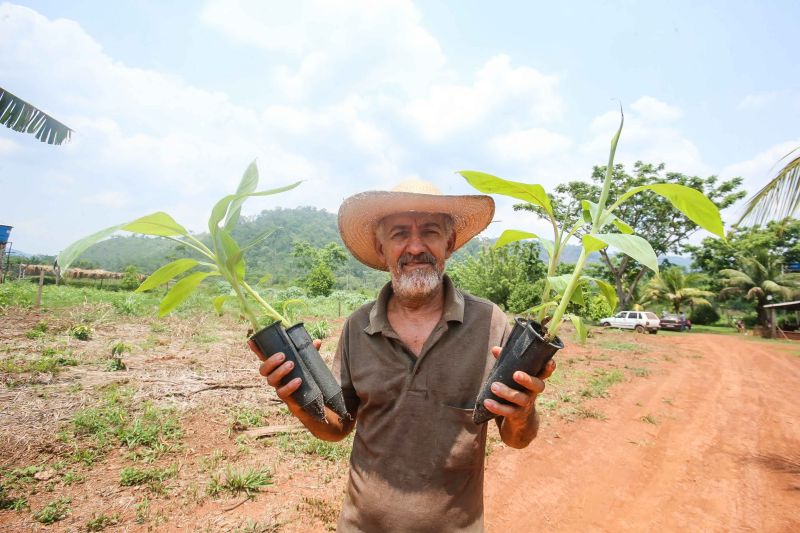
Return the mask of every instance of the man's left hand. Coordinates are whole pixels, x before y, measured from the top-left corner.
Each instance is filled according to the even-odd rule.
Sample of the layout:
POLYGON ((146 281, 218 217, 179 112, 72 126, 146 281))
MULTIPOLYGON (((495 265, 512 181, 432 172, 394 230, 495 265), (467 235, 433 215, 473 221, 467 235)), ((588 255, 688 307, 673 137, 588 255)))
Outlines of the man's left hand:
MULTIPOLYGON (((542 371, 535 377, 521 371, 516 371, 513 376, 514 381, 523 386, 525 390, 519 391, 498 382, 492 383, 491 390, 497 396, 511 403, 511 405, 502 404, 494 400, 488 399, 484 400, 485 408, 494 414, 504 417, 510 421, 518 421, 524 423, 529 420, 535 410, 535 402, 538 395, 544 391, 545 387, 544 380, 550 377, 556 368, 556 362, 551 359, 542 371)), ((493 347, 491 351, 494 357, 498 358, 501 351, 501 347, 493 347)))

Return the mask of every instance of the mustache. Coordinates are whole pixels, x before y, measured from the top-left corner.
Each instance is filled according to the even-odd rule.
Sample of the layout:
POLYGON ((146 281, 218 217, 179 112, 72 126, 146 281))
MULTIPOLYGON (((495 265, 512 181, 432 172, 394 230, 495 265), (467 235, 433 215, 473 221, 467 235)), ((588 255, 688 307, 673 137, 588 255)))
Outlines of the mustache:
POLYGON ((399 258, 398 263, 398 267, 401 268, 407 264, 411 262, 422 263, 429 263, 435 267, 436 263, 435 257, 431 254, 426 252, 419 253, 421 254, 413 255, 408 253, 404 254, 399 258))

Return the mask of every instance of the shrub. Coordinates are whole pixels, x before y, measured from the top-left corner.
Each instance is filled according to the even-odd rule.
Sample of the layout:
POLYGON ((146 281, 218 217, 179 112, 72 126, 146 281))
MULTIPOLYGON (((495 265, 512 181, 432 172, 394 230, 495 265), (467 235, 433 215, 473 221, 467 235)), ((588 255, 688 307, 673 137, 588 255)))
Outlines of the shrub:
POLYGON ((310 296, 330 296, 336 281, 333 272, 327 264, 323 263, 318 263, 309 273, 304 280, 304 284, 310 296))
POLYGON ((134 290, 138 288, 140 284, 139 277, 140 273, 135 265, 130 265, 125 268, 123 276, 120 283, 120 287, 125 290, 134 290))
POLYGON ((43 524, 48 525, 63 519, 68 515, 70 510, 68 506, 71 500, 68 498, 61 497, 48 503, 44 508, 34 514, 34 519, 43 524))
POLYGON ((70 335, 75 338, 79 340, 88 341, 91 337, 92 331, 90 326, 83 324, 79 324, 73 326, 70 330, 70 335))
POLYGON ((718 313, 713 307, 706 305, 700 305, 695 307, 690 316, 690 319, 693 324, 704 325, 710 325, 719 321, 720 317, 718 313))
POLYGON ((307 331, 312 339, 318 339, 322 340, 331 334, 331 328, 327 321, 322 320, 320 321, 306 324, 305 326, 307 331))

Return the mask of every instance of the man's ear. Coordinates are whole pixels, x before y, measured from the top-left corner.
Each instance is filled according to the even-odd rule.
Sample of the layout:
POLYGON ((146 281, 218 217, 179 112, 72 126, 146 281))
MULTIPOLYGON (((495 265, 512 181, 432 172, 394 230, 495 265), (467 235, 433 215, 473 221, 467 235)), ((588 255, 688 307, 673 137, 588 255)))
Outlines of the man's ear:
POLYGON ((447 246, 446 255, 445 259, 449 259, 449 258, 452 254, 454 252, 456 235, 454 231, 451 234, 450 238, 448 240, 447 246))
POLYGON ((376 252, 380 260, 386 265, 386 258, 383 251, 383 246, 381 241, 380 241, 375 233, 373 233, 373 245, 376 252))

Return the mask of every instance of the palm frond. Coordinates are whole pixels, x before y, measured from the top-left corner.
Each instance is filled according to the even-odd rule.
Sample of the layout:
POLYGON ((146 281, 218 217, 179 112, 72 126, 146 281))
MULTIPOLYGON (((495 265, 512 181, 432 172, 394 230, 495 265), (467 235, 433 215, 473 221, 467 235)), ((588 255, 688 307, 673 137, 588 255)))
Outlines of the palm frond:
POLYGON ((73 130, 29 103, 0 87, 0 123, 15 131, 32 134, 42 142, 59 145, 69 140, 73 130))
POLYGON ((781 162, 790 158, 795 152, 799 153, 781 168, 775 177, 766 184, 763 188, 747 201, 744 212, 736 225, 744 223, 757 226, 771 220, 779 220, 795 214, 800 206, 800 146, 790 152, 779 161, 781 162))

